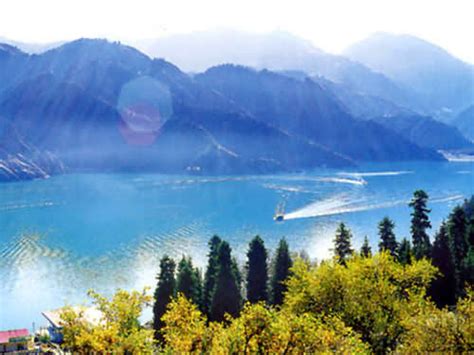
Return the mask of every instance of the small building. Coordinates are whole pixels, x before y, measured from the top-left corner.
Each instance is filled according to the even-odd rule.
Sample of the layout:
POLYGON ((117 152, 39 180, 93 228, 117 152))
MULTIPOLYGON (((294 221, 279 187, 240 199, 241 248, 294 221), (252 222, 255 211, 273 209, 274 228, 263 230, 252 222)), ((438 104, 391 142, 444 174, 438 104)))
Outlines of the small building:
POLYGON ((29 333, 28 329, 17 329, 15 330, 0 331, 0 353, 16 353, 31 350, 34 344, 33 338, 29 333))
MULTIPOLYGON (((60 344, 63 340, 62 325, 61 315, 64 310, 64 307, 59 309, 42 312, 42 315, 46 318, 49 323, 48 330, 51 342, 60 344)), ((76 306, 69 308, 77 314, 81 314, 81 318, 85 321, 92 325, 98 325, 102 318, 102 313, 97 309, 93 307, 76 306)))

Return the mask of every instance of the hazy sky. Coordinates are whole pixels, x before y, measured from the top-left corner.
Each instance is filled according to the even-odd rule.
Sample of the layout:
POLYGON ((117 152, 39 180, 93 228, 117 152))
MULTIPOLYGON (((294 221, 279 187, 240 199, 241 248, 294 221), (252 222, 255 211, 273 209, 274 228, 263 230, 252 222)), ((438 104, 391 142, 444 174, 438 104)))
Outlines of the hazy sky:
POLYGON ((262 0, 238 0, 233 1, 219 0, 147 0, 122 1, 118 0, 0 0, 0 37, 24 41, 45 42, 74 39, 80 37, 106 37, 112 39, 129 40, 160 37, 169 34, 221 28, 231 28, 254 32, 284 30, 306 38, 324 50, 337 53, 350 44, 365 37, 372 32, 381 31, 412 34, 437 44, 464 60, 474 63, 473 27, 474 0, 310 0, 272 1, 262 0))

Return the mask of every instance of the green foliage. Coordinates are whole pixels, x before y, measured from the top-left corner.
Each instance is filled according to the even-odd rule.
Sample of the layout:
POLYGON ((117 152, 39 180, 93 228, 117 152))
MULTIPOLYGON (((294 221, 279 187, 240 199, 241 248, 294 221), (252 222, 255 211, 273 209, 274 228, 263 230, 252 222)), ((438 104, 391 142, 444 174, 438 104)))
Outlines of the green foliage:
POLYGON ((402 265, 406 265, 411 263, 412 261, 412 250, 410 242, 407 238, 403 238, 399 246, 398 253, 398 260, 402 265))
POLYGON ((461 276, 466 285, 473 287, 474 285, 474 247, 470 247, 467 255, 464 259, 462 265, 462 271, 461 276))
POLYGON ((242 301, 240 290, 236 273, 231 256, 231 249, 228 243, 224 241, 222 241, 219 246, 217 257, 218 264, 216 277, 215 278, 215 283, 210 310, 210 320, 215 321, 222 321, 225 319, 225 315, 228 314, 234 317, 238 315, 241 307, 242 301))
POLYGON ((406 354, 427 354, 431 353, 456 354, 471 354, 474 348, 474 293, 469 289, 466 297, 458 301, 455 311, 449 311, 447 308, 441 309, 436 308, 432 303, 420 301, 420 311, 412 316, 404 319, 402 323, 406 331, 402 335, 400 345, 397 349, 399 353, 406 354))
POLYGON ((198 269, 193 267, 191 258, 187 258, 183 256, 181 260, 178 265, 178 269, 176 285, 176 292, 182 294, 191 301, 195 304, 199 306, 201 305, 202 287, 201 275, 198 269))
POLYGON ((293 273, 288 282, 288 289, 285 299, 285 305, 288 312, 298 315, 308 313, 315 316, 320 315, 325 315, 338 317, 348 326, 361 335, 362 340, 369 344, 374 352, 383 352, 394 350, 404 329, 402 324, 402 320, 418 311, 417 302, 424 297, 426 289, 437 271, 425 259, 406 266, 402 266, 386 253, 380 253, 371 258, 363 258, 355 256, 347 261, 345 266, 335 262, 324 262, 319 265, 309 265, 301 261, 296 262, 293 268, 293 273))
POLYGON ((360 255, 364 257, 371 257, 372 255, 371 247, 370 246, 367 236, 365 236, 364 239, 364 241, 361 247, 360 255))
POLYGON ((436 279, 432 283, 429 294, 439 307, 442 307, 446 305, 454 305, 456 300, 456 285, 457 283, 454 263, 450 248, 450 241, 447 232, 445 223, 443 222, 435 238, 432 251, 432 262, 435 267, 437 267, 440 273, 436 279))
POLYGON ((409 205, 413 210, 411 214, 411 228, 413 251, 414 257, 418 260, 424 257, 429 257, 431 247, 429 237, 425 230, 432 227, 430 223, 428 213, 432 211, 427 208, 428 195, 425 191, 421 190, 414 191, 414 195, 409 205))
POLYGON ((160 262, 160 273, 158 277, 158 283, 154 294, 153 317, 153 327, 155 331, 155 335, 158 340, 162 340, 160 329, 164 326, 161 318, 166 311, 167 306, 175 294, 176 285, 175 276, 175 262, 167 256, 164 256, 160 262))
POLYGON ((220 245, 222 241, 221 238, 215 235, 210 240, 208 244, 210 250, 208 256, 208 263, 204 279, 203 291, 202 300, 202 309, 205 314, 209 316, 210 311, 210 307, 212 300, 212 294, 214 290, 218 266, 218 250, 220 245))
POLYGON ((292 260, 290 254, 288 245, 285 239, 281 239, 277 248, 275 257, 273 261, 273 269, 270 284, 270 290, 271 294, 270 300, 273 305, 281 305, 283 302, 284 294, 287 288, 285 282, 290 274, 290 269, 292 266, 292 260))
POLYGON ((207 328, 205 318, 199 310, 197 306, 191 302, 180 293, 178 297, 169 304, 167 312, 162 318, 165 325, 163 329, 164 338, 166 345, 167 353, 201 353, 208 349, 208 344, 210 341, 209 329, 207 328))
POLYGON ((339 227, 337 228, 335 237, 334 241, 334 253, 339 263, 344 264, 349 256, 353 254, 353 250, 351 246, 351 241, 352 235, 349 229, 345 225, 344 223, 340 223, 339 227))
POLYGON ((79 354, 102 353, 133 354, 137 353, 144 354, 152 354, 154 350, 153 330, 145 329, 140 325, 139 321, 143 308, 149 304, 152 298, 147 293, 147 288, 141 292, 118 290, 110 300, 92 291, 88 293, 101 316, 99 320, 94 324, 84 317, 84 311, 77 311, 70 307, 66 307, 61 315, 64 339, 62 346, 67 350, 79 354))
POLYGON ((467 232, 468 230, 466 216, 463 208, 457 205, 453 210, 448 219, 447 226, 446 227, 449 239, 449 247, 455 271, 456 285, 456 294, 461 296, 464 285, 463 274, 463 266, 464 258, 466 258, 468 251, 467 232))
POLYGON ((247 254, 247 262, 246 266, 247 276, 246 280, 247 300, 252 303, 268 300, 268 291, 267 293, 268 284, 267 252, 264 245, 264 241, 257 235, 255 238, 251 240, 247 254))
POLYGON ((380 251, 389 251, 392 256, 397 257, 397 252, 398 247, 395 235, 393 231, 395 225, 393 221, 387 217, 384 217, 380 223, 378 224, 379 236, 380 237, 379 248, 380 251))
POLYGON ((167 346, 164 352, 171 353, 199 353, 222 354, 248 354, 325 353, 329 354, 336 353, 369 353, 369 349, 351 329, 344 325, 342 321, 336 318, 328 318, 327 322, 309 314, 297 315, 267 307, 262 303, 251 304, 247 303, 238 318, 229 318, 227 324, 213 322, 206 326, 206 319, 193 304, 189 303, 186 299, 178 297, 170 306, 164 318, 166 324, 164 331, 167 346))

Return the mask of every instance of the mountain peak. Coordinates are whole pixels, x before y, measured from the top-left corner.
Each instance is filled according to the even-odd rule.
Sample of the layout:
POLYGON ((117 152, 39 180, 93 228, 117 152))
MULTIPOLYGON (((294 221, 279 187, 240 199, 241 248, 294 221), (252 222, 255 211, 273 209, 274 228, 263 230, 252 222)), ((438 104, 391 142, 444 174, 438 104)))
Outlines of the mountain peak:
POLYGON ((0 55, 26 55, 26 54, 16 47, 9 44, 4 43, 0 43, 0 55))
POLYGON ((400 35, 381 32, 372 35, 348 48, 344 53, 349 58, 385 75, 400 84, 411 87, 425 98, 427 104, 434 108, 434 114, 441 115, 445 112, 454 112, 474 101, 473 83, 474 77, 474 66, 466 63, 455 57, 442 48, 427 41, 411 35, 400 35))

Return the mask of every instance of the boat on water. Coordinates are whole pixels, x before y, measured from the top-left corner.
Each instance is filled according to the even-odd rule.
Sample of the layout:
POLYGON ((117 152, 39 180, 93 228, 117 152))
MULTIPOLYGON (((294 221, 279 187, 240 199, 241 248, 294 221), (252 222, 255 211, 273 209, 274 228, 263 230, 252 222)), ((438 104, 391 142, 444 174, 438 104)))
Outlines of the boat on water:
POLYGON ((279 222, 284 220, 284 206, 283 204, 279 204, 276 209, 275 214, 273 218, 275 221, 279 222))

